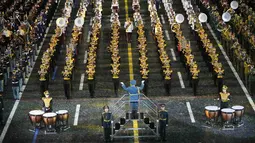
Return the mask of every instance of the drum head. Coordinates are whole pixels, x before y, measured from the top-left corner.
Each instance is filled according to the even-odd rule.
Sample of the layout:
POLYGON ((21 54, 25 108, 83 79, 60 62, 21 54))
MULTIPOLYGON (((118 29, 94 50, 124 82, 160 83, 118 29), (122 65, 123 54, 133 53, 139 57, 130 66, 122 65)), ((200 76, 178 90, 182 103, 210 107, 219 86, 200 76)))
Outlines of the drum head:
POLYGON ((206 106, 205 109, 209 111, 216 111, 221 109, 217 106, 206 106))
POLYGON ((33 110, 28 113, 31 115, 35 115, 35 116, 39 115, 43 115, 44 113, 44 111, 40 110, 33 110))
POLYGON ((47 113, 43 114, 43 117, 53 117, 57 115, 56 113, 50 112, 51 113, 47 113))
POLYGON ((237 106, 232 106, 232 109, 237 110, 243 110, 245 108, 243 106, 235 105, 237 106))
POLYGON ((60 110, 55 113, 60 114, 65 114, 69 112, 66 110, 60 110))
POLYGON ((232 113, 236 111, 230 108, 225 108, 220 110, 225 113, 232 113))

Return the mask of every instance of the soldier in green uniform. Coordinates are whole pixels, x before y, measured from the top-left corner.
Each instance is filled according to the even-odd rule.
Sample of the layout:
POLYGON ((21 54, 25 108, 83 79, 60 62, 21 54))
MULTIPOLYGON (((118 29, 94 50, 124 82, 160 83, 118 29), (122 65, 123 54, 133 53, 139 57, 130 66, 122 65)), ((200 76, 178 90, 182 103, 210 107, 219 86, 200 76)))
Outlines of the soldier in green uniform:
POLYGON ((109 112, 109 108, 107 105, 103 107, 103 111, 104 110, 101 117, 102 128, 104 128, 104 141, 106 142, 110 142, 111 128, 111 122, 113 119, 112 114, 113 113, 109 112))
POLYGON ((165 110, 165 104, 161 104, 160 107, 159 114, 158 112, 159 116, 159 132, 161 139, 161 141, 166 141, 166 128, 168 125, 168 112, 169 111, 165 110))

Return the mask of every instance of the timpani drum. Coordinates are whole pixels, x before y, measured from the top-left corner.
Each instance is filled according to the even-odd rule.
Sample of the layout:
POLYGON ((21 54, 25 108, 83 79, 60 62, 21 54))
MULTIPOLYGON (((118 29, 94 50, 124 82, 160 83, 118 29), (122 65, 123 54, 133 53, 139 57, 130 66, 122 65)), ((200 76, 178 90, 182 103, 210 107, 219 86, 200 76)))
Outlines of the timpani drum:
POLYGON ((29 118, 30 120, 32 125, 36 128, 40 128, 41 126, 42 119, 44 112, 45 111, 39 110, 33 110, 29 112, 29 118))
POLYGON ((66 110, 60 110, 56 112, 57 114, 57 116, 58 120, 63 121, 67 121, 69 117, 68 111, 66 110))
POLYGON ((206 106, 205 109, 205 114, 208 120, 206 123, 211 125, 215 124, 216 120, 217 121, 220 108, 217 106, 206 106))
POLYGON ((242 126, 243 125, 242 118, 242 117, 244 113, 244 107, 239 105, 236 105, 231 107, 233 108, 231 109, 235 110, 235 114, 234 123, 238 125, 238 126, 242 126))
POLYGON ((229 128, 234 128, 233 125, 230 124, 230 122, 234 117, 234 112, 236 111, 230 108, 223 108, 225 109, 221 109, 221 112, 222 118, 225 123, 224 122, 223 128, 226 128, 224 129, 229 128))
POLYGON ((61 129, 64 130, 68 128, 69 128, 68 125, 68 123, 69 115, 67 110, 60 110, 56 112, 57 114, 57 118, 58 124, 59 124, 61 129))
POLYGON ((57 114, 53 112, 51 112, 43 114, 43 120, 45 124, 46 128, 47 133, 48 132, 53 132, 51 131, 55 132, 56 131, 55 128, 57 116, 57 114))

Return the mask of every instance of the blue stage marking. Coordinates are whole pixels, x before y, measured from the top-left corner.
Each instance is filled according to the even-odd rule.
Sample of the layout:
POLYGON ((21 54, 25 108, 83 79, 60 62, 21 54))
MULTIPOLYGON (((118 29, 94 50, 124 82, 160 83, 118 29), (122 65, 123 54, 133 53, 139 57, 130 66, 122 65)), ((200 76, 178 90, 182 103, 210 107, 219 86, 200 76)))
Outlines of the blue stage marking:
POLYGON ((58 67, 57 65, 54 69, 54 71, 53 75, 52 80, 55 80, 57 72, 58 67))
POLYGON ((39 130, 40 129, 36 128, 33 138, 33 139, 32 143, 36 143, 37 136, 39 132, 39 130))

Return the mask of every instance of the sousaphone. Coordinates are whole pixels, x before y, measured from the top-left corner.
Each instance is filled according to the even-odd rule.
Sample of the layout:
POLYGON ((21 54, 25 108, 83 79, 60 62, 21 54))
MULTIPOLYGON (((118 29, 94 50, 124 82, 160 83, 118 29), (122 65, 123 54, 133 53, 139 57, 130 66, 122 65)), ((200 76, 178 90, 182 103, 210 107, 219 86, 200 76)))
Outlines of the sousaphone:
POLYGON ((65 18, 61 17, 59 18, 58 18, 56 22, 57 26, 61 28, 66 27, 67 24, 65 18))
POLYGON ((80 28, 83 26, 84 22, 84 18, 80 17, 79 17, 75 19, 75 26, 79 27, 80 28))

